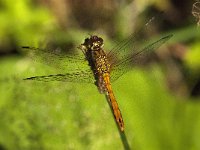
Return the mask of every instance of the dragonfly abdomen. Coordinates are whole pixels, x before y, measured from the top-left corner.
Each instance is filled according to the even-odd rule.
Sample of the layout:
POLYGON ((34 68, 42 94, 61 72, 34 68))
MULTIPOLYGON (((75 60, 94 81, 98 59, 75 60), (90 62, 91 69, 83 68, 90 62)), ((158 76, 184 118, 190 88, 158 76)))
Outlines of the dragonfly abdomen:
POLYGON ((124 131, 124 124, 122 116, 117 102, 113 92, 112 89, 110 82, 110 77, 108 73, 105 73, 103 76, 104 81, 106 89, 107 89, 107 96, 109 99, 113 112, 114 116, 119 127, 121 131, 124 131))

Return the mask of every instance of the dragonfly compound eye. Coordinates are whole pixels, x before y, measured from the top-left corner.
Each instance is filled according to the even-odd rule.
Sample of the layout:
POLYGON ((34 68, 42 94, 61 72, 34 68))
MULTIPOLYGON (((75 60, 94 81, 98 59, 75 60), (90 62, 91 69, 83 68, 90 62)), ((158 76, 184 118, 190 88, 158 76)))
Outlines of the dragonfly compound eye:
POLYGON ((84 45, 89 45, 90 41, 89 37, 88 39, 87 37, 84 42, 84 45))

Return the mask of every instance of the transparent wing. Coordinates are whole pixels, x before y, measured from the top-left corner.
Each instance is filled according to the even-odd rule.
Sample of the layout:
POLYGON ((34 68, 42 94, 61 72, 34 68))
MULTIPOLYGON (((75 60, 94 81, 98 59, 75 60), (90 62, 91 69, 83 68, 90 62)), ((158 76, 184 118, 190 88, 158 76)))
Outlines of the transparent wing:
POLYGON ((132 55, 126 57, 111 66, 112 67, 111 74, 111 81, 114 82, 116 80, 125 73, 129 71, 131 68, 130 64, 136 64, 141 61, 139 60, 145 59, 143 58, 153 50, 158 48, 159 47, 167 41, 172 37, 172 35, 168 35, 158 40, 157 41, 150 44, 141 49, 137 50, 134 49, 133 51, 134 51, 132 55))
POLYGON ((69 70, 85 70, 89 69, 88 63, 87 62, 84 57, 84 55, 69 55, 59 52, 42 49, 33 47, 25 46, 27 47, 21 47, 26 50, 23 52, 27 53, 28 57, 29 57, 33 60, 37 62, 41 62, 47 65, 54 67, 54 68, 62 70, 66 72, 69 70))
POLYGON ((95 81, 94 76, 91 70, 86 70, 88 71, 80 71, 68 73, 62 74, 58 74, 42 76, 36 76, 23 79, 25 80, 34 80, 47 82, 54 81, 70 82, 85 83, 94 83, 95 81))
POLYGON ((148 32, 152 27, 151 27, 155 21, 155 19, 158 17, 153 17, 143 26, 135 33, 131 35, 127 38, 120 42, 114 47, 112 49, 107 55, 109 60, 110 60, 110 63, 113 64, 117 63, 118 60, 120 60, 124 58, 128 55, 128 51, 129 51, 133 49, 137 49, 138 43, 143 43, 145 40, 143 36, 143 32, 144 33, 148 32))

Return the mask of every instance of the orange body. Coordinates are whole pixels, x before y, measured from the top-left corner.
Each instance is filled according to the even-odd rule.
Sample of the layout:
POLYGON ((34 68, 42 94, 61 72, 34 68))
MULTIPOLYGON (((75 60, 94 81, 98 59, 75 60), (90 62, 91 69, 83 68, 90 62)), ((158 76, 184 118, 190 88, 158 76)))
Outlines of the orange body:
POLYGON ((105 73, 103 76, 103 77, 107 91, 107 95, 110 101, 111 106, 113 111, 114 116, 119 127, 121 131, 124 131, 124 124, 121 113, 116 100, 113 92, 112 89, 110 81, 110 77, 108 73, 105 73))

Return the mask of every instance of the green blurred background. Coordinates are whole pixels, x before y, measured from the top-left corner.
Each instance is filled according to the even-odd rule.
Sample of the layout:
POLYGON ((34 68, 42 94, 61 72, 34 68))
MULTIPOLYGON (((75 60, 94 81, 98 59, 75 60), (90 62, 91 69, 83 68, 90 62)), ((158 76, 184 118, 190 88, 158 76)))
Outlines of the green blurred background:
POLYGON ((133 67, 133 70, 124 75, 113 84, 113 89, 124 119, 126 136, 131 149, 142 150, 200 150, 200 144, 200 28, 197 24, 198 19, 193 16, 192 9, 195 1, 179 0, 112 0, 19 0, 15 1, 7 0, 0 0, 0 150, 27 149, 76 149, 124 149, 111 112, 104 96, 98 93, 96 85, 61 82, 29 82, 21 80, 26 77, 51 73, 53 69, 40 63, 34 62, 28 58, 22 53, 21 46, 27 46, 60 48, 67 53, 76 48, 90 34, 96 34, 104 38, 107 47, 112 47, 114 43, 127 37, 136 31, 153 16, 157 15, 161 11, 165 11, 160 21, 151 28, 149 33, 145 33, 150 40, 168 34, 173 34, 172 38, 160 48, 154 51, 154 57, 145 61, 145 65, 133 67))

